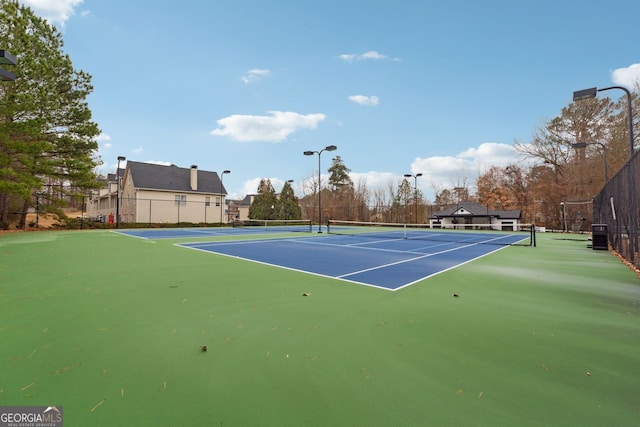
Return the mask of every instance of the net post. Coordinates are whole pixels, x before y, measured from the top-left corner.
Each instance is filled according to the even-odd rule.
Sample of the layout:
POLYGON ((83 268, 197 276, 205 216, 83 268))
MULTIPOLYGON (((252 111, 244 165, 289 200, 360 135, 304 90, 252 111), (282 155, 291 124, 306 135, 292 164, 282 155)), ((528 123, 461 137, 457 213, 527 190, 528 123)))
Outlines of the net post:
POLYGON ((532 224, 531 227, 531 234, 532 246, 535 247, 537 246, 536 241, 536 229, 535 224, 532 224))

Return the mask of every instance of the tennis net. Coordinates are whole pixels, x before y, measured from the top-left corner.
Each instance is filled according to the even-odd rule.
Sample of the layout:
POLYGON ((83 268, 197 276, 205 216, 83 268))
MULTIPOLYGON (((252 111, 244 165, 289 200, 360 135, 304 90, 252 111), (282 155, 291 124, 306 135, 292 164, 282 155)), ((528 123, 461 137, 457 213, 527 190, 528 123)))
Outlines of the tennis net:
POLYGON ((525 224, 511 225, 499 230, 496 225, 488 224, 459 224, 436 228, 423 224, 388 223, 330 220, 327 223, 327 234, 348 235, 386 239, 417 239, 448 242, 455 242, 479 244, 511 245, 526 246, 536 246, 535 235, 535 226, 531 224, 525 224))
POLYGON ((305 232, 312 232, 312 220, 269 220, 247 219, 244 220, 234 220, 233 227, 239 228, 243 227, 255 229, 264 229, 268 231, 282 231, 305 232))

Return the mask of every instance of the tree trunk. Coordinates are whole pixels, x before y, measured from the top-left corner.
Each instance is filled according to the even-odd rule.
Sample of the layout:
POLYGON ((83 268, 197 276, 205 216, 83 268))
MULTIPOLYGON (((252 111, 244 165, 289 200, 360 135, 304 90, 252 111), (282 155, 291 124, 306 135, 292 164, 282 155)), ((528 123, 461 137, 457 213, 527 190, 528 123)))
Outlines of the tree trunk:
POLYGON ((20 215, 20 222, 18 228, 25 230, 26 230, 26 223, 27 213, 29 205, 29 201, 25 198, 23 205, 22 211, 20 215))

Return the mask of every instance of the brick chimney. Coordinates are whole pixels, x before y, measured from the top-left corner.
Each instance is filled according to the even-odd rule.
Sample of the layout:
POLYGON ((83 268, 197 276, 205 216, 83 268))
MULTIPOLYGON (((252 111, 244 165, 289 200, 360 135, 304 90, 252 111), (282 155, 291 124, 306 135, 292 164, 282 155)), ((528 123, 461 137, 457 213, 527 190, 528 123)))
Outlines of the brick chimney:
POLYGON ((191 190, 196 191, 197 191, 197 180, 198 170, 197 165, 192 165, 190 171, 190 184, 191 190))

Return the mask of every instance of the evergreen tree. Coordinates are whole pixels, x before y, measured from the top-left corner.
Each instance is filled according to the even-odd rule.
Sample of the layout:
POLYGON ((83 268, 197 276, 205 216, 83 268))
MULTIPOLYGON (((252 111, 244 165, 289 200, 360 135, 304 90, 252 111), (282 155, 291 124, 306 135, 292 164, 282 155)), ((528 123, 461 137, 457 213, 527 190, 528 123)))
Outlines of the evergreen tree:
POLYGON ((330 172, 329 183, 334 189, 338 189, 353 188, 353 183, 348 174, 352 171, 345 166, 340 156, 336 156, 336 157, 332 159, 332 165, 328 169, 329 174, 330 172))
POLYGON ((62 205, 68 194, 78 190, 98 187, 93 170, 100 163, 96 156, 97 144, 95 137, 100 133, 97 124, 92 121, 86 98, 93 91, 90 74, 74 69, 70 57, 62 52, 63 44, 61 33, 54 27, 35 15, 31 9, 11 0, 1 0, 0 5, 0 45, 17 57, 17 64, 11 71, 16 74, 16 81, 0 85, 0 223, 8 221, 9 206, 20 208, 23 213, 20 225, 25 226, 27 208, 35 203, 35 192, 42 192, 41 198, 62 205))
POLYGON ((279 208, 279 202, 272 184, 269 179, 261 179, 258 188, 258 193, 254 199, 249 209, 249 219, 276 219, 279 208))
POLYGON ((298 199, 295 195, 292 187, 289 182, 285 182, 285 183, 281 191, 279 199, 278 198, 279 208, 278 212, 279 216, 278 219, 301 219, 301 210, 298 199))

